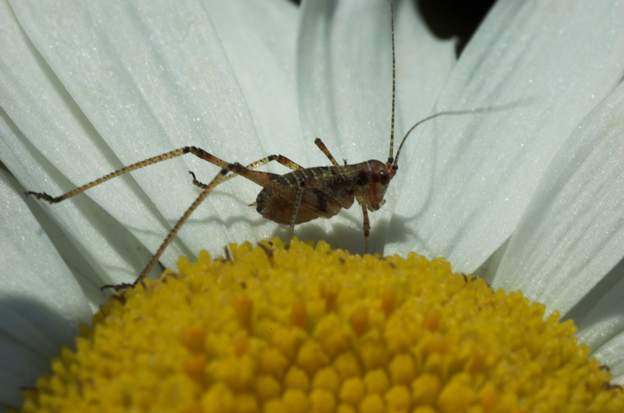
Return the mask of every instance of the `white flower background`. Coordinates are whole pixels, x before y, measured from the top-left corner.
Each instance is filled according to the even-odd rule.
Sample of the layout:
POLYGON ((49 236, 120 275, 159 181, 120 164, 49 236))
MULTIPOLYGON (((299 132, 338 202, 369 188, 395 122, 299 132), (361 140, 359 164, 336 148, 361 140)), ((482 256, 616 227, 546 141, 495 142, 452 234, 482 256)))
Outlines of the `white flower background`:
MULTIPOLYGON (((329 163, 312 142, 321 136, 337 159, 353 161, 387 158, 390 98, 390 39, 388 2, 375 0, 308 0, 300 9, 282 0, 94 1, 0 0, 0 159, 9 171, 0 169, 0 404, 17 405, 19 386, 30 386, 62 344, 70 345, 79 323, 86 322, 105 297, 98 286, 132 280, 197 193, 186 171, 194 170, 203 181, 210 180, 218 168, 191 158, 178 158, 115 180, 56 206, 23 197, 24 189, 58 194, 126 164, 184 145, 197 145, 227 160, 245 163, 278 152, 307 167, 329 163)), ((499 0, 457 62, 453 42, 432 38, 409 0, 397 2, 398 137, 417 120, 435 111, 508 106, 504 111, 436 119, 414 133, 403 152, 384 207, 372 216, 372 249, 386 254, 416 251, 432 256, 446 256, 460 272, 480 271, 496 287, 521 291, 578 323, 579 336, 612 371, 618 383, 624 382, 624 173, 624 51, 624 2, 571 0, 499 0)), ((161 261, 172 267, 180 254, 194 255, 201 247, 219 255, 227 242, 259 239, 286 232, 248 208, 259 188, 239 177, 222 186, 196 212, 161 261)), ((300 226, 296 233, 305 239, 324 239, 353 251, 362 251, 360 210, 355 207, 337 217, 300 226)), ((270 165, 269 171, 285 172, 281 166, 270 165)))

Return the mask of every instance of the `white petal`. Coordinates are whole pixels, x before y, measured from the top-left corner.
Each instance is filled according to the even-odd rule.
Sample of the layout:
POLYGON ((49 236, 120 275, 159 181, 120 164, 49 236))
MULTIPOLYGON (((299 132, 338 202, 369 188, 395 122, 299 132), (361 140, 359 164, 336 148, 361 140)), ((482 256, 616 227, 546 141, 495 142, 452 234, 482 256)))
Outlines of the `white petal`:
POLYGON ((408 234, 413 241, 402 245, 400 237, 388 249, 392 251, 418 250, 430 255, 443 255, 450 259, 459 271, 473 271, 509 237, 521 216, 545 169, 563 142, 585 114, 617 85, 624 70, 624 28, 620 18, 624 13, 624 3, 613 1, 595 2, 559 0, 545 2, 540 0, 522 1, 498 1, 460 58, 437 105, 437 110, 460 109, 507 105, 506 109, 491 113, 437 119, 412 137, 405 154, 399 165, 400 194, 390 232, 408 234))
MULTIPOLYGON (((105 173, 118 166, 187 144, 200 146, 228 160, 247 162, 267 154, 260 145, 246 100, 233 73, 208 9, 200 2, 188 1, 183 4, 162 1, 89 3, 21 2, 11 4, 22 26, 60 82, 77 104, 73 111, 82 111, 89 123, 86 131, 75 131, 51 138, 43 133, 49 125, 25 133, 35 146, 50 156, 50 161, 74 183, 81 183, 105 173), (58 141, 71 144, 81 160, 78 165, 63 158, 58 141)), ((167 230, 197 195, 186 171, 194 169, 202 180, 209 180, 219 169, 194 159, 176 159, 134 174, 134 178, 106 184, 89 192, 92 198, 153 251, 162 240, 167 230)), ((257 187, 240 180, 236 185, 229 185, 234 196, 214 195, 202 206, 182 231, 181 238, 184 242, 170 248, 164 262, 170 265, 186 243, 194 250, 204 246, 217 251, 229 239, 253 239, 257 228, 264 224, 246 204, 253 200, 257 187)), ((287 30, 277 22, 260 15, 257 20, 259 26, 274 25, 276 34, 287 30)), ((33 116, 18 122, 16 118, 28 112, 9 113, 19 126, 36 124, 33 116)), ((31 101, 40 116, 48 107, 31 101)), ((273 83, 279 75, 267 70, 265 74, 273 83)), ((249 36, 257 35, 253 23, 249 23, 249 36)), ((251 101, 257 106, 260 100, 255 96, 251 101)), ((294 129, 289 119, 286 131, 294 129)), ((275 227, 263 225, 263 232, 275 227)), ((278 91, 271 97, 280 98, 278 91)), ((260 11, 273 9, 258 7, 260 11)))
MULTIPOLYGON (((4 51, 0 56, 0 105, 4 110, 0 112, 0 158, 26 188, 58 194, 74 186, 71 181, 79 183, 114 168, 114 156, 108 151, 103 149, 97 134, 55 77, 45 62, 22 32, 6 2, 0 2, 0 24, 3 28, 3 34, 0 38, 0 48, 4 51)), ((82 269, 81 273, 96 279, 93 283, 127 281, 150 255, 146 252, 138 259, 134 258, 141 250, 140 244, 124 230, 122 226, 87 197, 77 197, 76 200, 53 206, 44 205, 54 219, 58 221, 71 241, 81 246, 81 253, 89 267, 82 269), (100 278, 104 272, 110 273, 104 278, 100 278)), ((118 185, 112 197, 135 199, 127 185, 118 185)), ((131 215, 131 210, 129 217, 141 221, 141 214, 131 215)))
MULTIPOLYGON (((391 104, 391 53, 390 10, 388 2, 355 0, 335 2, 314 0, 305 2, 299 36, 298 85, 302 125, 306 147, 311 152, 312 166, 329 164, 328 160, 312 143, 316 136, 322 139, 339 162, 346 158, 351 163, 372 159, 386 160, 388 156, 391 104)), ((397 125, 411 123, 428 112, 454 61, 452 42, 439 42, 430 35, 410 2, 402 2, 396 13, 397 76, 397 125)), ((336 231, 334 243, 343 246, 361 245, 361 221, 359 208, 355 207, 347 217, 352 236, 345 241, 345 231, 336 231)), ((380 214, 373 217, 373 235, 381 223, 380 214)), ((338 219, 327 226, 341 228, 338 219)))
POLYGON ((520 289, 529 297, 544 303, 551 309, 567 312, 613 268, 624 255, 624 162, 624 85, 620 85, 615 92, 594 110, 569 139, 550 165, 511 240, 494 279, 494 286, 509 290, 520 289))
POLYGON ((596 286, 592 289, 566 314, 566 318, 572 319, 577 326, 579 339, 594 349, 603 346, 606 342, 624 331, 624 297, 624 261, 621 260, 608 274, 604 276, 596 286))
POLYGON ((32 387, 37 377, 49 370, 49 359, 39 354, 25 346, 23 342, 17 342, 11 337, 0 334, 0 405, 7 406, 11 406, 17 408, 21 402, 20 389, 23 387, 32 387))
MULTIPOLYGON (((271 0, 259 2, 250 2, 246 0, 203 0, 209 9, 211 18, 251 113, 256 130, 265 153, 281 153, 286 154, 297 162, 304 162, 307 150, 303 145, 296 94, 295 66, 296 62, 296 40, 298 9, 291 3, 281 0, 271 0)), ((277 171, 284 168, 273 168, 277 171)))
MULTIPOLYGON (((311 143, 316 136, 338 145, 332 150, 337 159, 346 158, 353 163, 368 159, 386 159, 390 126, 391 92, 391 67, 390 10, 388 2, 348 0, 336 3, 329 1, 308 1, 304 3, 299 39, 298 84, 304 137, 311 143)), ((434 41, 410 2, 401 2, 401 6, 396 12, 397 76, 397 93, 401 111, 409 123, 428 112, 453 62, 453 43, 434 41)), ((319 150, 314 160, 323 164, 329 163, 319 150)))
POLYGON ((617 384, 624 385, 624 333, 621 333, 599 348, 594 354, 601 362, 609 366, 613 378, 612 383, 617 384))
MULTIPOLYGON (((442 41, 432 35, 421 15, 416 9, 416 1, 399 1, 395 12, 396 26, 396 34, 397 74, 397 104, 399 125, 395 134, 395 151, 402 131, 406 131, 412 124, 430 114, 432 106, 446 82, 450 73, 456 62, 455 51, 455 40, 442 41)), ((375 159, 385 160, 382 154, 373 154, 375 159)), ((379 146, 383 147, 383 140, 378 138, 379 146)))
POLYGON ((304 2, 299 36, 298 85, 304 137, 315 151, 314 161, 318 164, 329 163, 323 154, 311 145, 316 136, 335 144, 330 148, 337 159, 346 158, 352 163, 371 158, 386 157, 387 150, 379 151, 381 141, 386 145, 390 122, 391 70, 389 6, 387 2, 371 1, 314 1, 304 2))
POLYGON ((92 313, 80 287, 67 267, 17 191, 15 181, 0 169, 0 198, 2 202, 0 218, 0 268, 0 315, 0 383, 5 383, 0 392, 0 403, 15 403, 18 399, 19 387, 33 384, 36 377, 47 369, 50 358, 57 353, 60 345, 71 345, 79 322, 89 322, 92 313))

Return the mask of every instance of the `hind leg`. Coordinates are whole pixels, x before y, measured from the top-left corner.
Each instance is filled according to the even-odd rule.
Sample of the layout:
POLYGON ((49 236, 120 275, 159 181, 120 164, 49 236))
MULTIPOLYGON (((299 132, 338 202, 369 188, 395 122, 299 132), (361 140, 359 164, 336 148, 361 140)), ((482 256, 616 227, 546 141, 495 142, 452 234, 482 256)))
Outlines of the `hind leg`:
MULTIPOLYGON (((238 164, 226 164, 226 167, 207 185, 196 180, 194 174, 191 172, 194 179, 194 183, 203 189, 200 194, 186 210, 168 233, 156 252, 152 257, 135 281, 131 284, 106 285, 101 288, 112 288, 118 291, 135 285, 141 282, 149 273, 178 233, 180 229, 188 220, 192 214, 216 187, 235 176, 244 174, 251 170, 248 168, 255 168, 274 160, 288 165, 294 170, 302 167, 282 155, 271 155, 251 163, 247 167, 239 166, 243 169, 242 174, 235 170, 233 175, 226 175, 229 171, 233 170, 228 167, 231 165, 240 165, 238 164)), ((259 174, 263 174, 270 175, 270 174, 259 172, 259 174)))
MULTIPOLYGON (((303 167, 286 157, 278 154, 279 155, 270 155, 253 162, 245 166, 246 169, 255 169, 270 162, 275 161, 293 170, 303 169, 303 167)), ((189 171, 193 179, 193 184, 200 188, 205 189, 209 184, 204 183, 198 180, 193 172, 189 171)), ((232 178, 237 175, 224 175, 221 173, 212 180, 219 179, 223 182, 228 180, 232 178)))

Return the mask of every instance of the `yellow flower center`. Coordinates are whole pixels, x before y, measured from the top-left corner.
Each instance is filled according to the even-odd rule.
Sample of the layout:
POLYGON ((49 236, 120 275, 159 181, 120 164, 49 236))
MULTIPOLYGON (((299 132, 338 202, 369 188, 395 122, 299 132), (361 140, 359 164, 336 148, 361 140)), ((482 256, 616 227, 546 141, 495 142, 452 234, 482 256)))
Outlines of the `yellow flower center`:
POLYGON ((353 256, 320 242, 314 247, 295 240, 288 249, 276 240, 253 247, 248 244, 231 246, 232 259, 212 259, 203 251, 195 263, 180 258, 178 273, 168 273, 107 303, 94 318, 93 327, 78 338, 75 351, 64 350, 52 366, 52 375, 38 380, 36 389, 27 393, 22 412, 173 412, 196 413, 400 412, 421 413, 624 412, 624 392, 609 384, 610 375, 590 356, 588 347, 577 344, 573 322, 559 322, 556 313, 544 319, 544 305, 531 303, 519 293, 494 292, 483 280, 452 272, 447 260, 429 260, 415 254, 399 257, 353 256))

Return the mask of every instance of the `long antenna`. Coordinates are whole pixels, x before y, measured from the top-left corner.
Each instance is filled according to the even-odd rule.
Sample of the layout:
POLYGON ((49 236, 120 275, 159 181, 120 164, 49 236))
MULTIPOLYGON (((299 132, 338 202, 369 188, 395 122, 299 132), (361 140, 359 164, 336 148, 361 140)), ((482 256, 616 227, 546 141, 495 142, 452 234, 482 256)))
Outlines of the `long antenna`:
POLYGON ((392 162, 392 165, 395 170, 399 167, 397 166, 399 155, 408 137, 414 129, 425 122, 441 116, 452 115, 461 115, 470 114, 489 113, 502 111, 517 107, 517 106, 530 103, 533 99, 523 99, 510 102, 505 104, 493 106, 462 110, 450 111, 443 111, 432 114, 418 121, 410 127, 403 137, 398 148, 396 155, 392 162))
POLYGON ((403 137, 398 148, 396 156, 392 163, 394 169, 398 168, 397 164, 398 162, 399 155, 408 137, 414 129, 425 122, 431 120, 440 116, 453 115, 476 114, 474 113, 492 112, 501 109, 499 108, 479 108, 475 109, 468 110, 448 111, 444 111, 435 113, 424 118, 420 120, 410 127, 403 137))
MULTIPOLYGON (((390 139, 388 161, 387 163, 390 164, 394 163, 394 139, 395 117, 396 84, 396 68, 395 45, 394 11, 393 2, 394 1, 390 0, 390 10, 391 32, 391 39, 392 61, 392 90, 391 113, 390 135, 390 139)), ((397 157, 398 159, 398 152, 397 157)))

